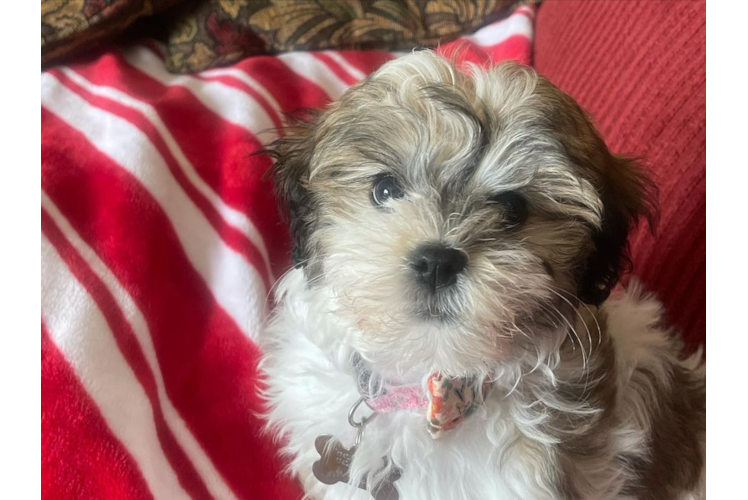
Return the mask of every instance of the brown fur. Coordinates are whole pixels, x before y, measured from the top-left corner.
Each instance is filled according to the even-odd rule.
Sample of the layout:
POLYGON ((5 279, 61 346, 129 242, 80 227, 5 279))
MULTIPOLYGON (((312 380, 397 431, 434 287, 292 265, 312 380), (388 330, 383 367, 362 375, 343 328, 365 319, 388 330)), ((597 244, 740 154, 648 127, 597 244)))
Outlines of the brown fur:
POLYGON ((651 448, 649 460, 638 461, 634 464, 641 482, 631 489, 637 494, 640 500, 665 500, 675 498, 677 494, 695 487, 704 464, 702 455, 706 424, 706 387, 705 380, 679 365, 673 365, 667 387, 659 383, 657 396, 653 403, 650 444, 651 448))

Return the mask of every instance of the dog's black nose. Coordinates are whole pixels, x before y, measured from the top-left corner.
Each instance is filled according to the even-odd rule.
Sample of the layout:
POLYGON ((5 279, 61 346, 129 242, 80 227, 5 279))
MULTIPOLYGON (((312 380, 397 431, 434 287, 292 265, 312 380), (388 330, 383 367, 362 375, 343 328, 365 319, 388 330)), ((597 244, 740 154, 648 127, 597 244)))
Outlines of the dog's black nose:
POLYGON ((410 265, 414 272, 417 281, 429 287, 432 291, 453 285, 457 280, 457 275, 465 269, 468 261, 466 254, 459 250, 448 247, 440 243, 428 243, 417 247, 410 256, 410 265))

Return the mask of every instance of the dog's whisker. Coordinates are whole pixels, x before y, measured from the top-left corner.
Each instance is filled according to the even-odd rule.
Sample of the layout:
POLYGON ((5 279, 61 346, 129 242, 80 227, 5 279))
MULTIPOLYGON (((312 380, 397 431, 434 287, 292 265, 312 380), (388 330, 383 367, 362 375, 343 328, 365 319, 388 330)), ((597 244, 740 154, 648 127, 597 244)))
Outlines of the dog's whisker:
MULTIPOLYGON (((591 333, 582 315, 578 311, 578 307, 576 306, 567 299, 553 289, 549 287, 547 289, 556 295, 567 303, 585 327, 589 343, 589 354, 583 356, 583 371, 585 375, 585 390, 587 386, 589 377, 589 362, 593 354, 593 346, 591 333)), ((584 354, 584 348, 581 344, 581 339, 580 342, 580 346, 584 354)), ((577 337, 579 339, 578 334, 577 337)))
POLYGON ((582 355, 582 374, 580 374, 580 379, 586 373, 588 373, 588 361, 587 355, 582 342, 576 330, 572 324, 564 314, 558 310, 555 306, 551 305, 551 306, 558 314, 567 325, 570 331, 574 336, 579 344, 580 348, 580 352, 582 355))
POLYGON ((578 301, 588 312, 592 318, 595 322, 597 328, 598 334, 598 348, 602 341, 602 330, 600 325, 597 319, 597 315, 593 312, 587 304, 574 294, 568 291, 558 288, 558 290, 569 295, 574 299, 578 301))

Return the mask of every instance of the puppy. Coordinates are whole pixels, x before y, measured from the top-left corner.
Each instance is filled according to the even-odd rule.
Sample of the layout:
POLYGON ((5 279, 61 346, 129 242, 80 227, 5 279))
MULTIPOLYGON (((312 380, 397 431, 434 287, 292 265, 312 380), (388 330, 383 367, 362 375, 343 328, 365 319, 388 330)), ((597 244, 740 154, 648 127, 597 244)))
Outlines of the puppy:
POLYGON ((701 498, 705 493, 705 370, 699 354, 683 359, 680 344, 663 322, 661 304, 635 286, 610 294, 627 264, 627 234, 639 217, 653 218, 653 186, 633 161, 611 154, 578 104, 530 68, 507 62, 491 69, 457 66, 427 50, 389 62, 315 117, 291 127, 271 146, 277 190, 288 209, 295 267, 277 284, 278 305, 263 338, 268 426, 282 439, 293 471, 311 498, 492 499, 656 499, 701 498))

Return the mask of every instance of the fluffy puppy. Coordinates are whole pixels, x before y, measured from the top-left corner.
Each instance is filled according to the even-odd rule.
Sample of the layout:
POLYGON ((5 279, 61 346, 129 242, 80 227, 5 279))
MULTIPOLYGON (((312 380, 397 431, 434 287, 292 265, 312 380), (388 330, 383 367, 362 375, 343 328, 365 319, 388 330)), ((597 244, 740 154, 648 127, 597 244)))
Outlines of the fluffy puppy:
MULTIPOLYGON (((287 129, 285 137, 272 145, 276 186, 289 211, 295 268, 280 280, 277 290, 278 305, 263 338, 269 425, 283 440, 292 472, 300 478, 308 495, 315 498, 376 498, 429 499, 652 499, 697 498, 705 493, 705 374, 700 354, 683 360, 679 343, 663 324, 661 304, 635 287, 611 293, 627 263, 626 236, 639 217, 653 214, 652 185, 633 161, 611 154, 578 104, 530 68, 509 62, 487 70, 472 66, 459 67, 427 50, 389 62, 317 116, 287 129), (348 412, 361 397, 369 403, 384 386, 409 386, 426 393, 433 376, 483 385, 470 409, 436 440, 427 428, 424 408, 402 405, 368 420, 359 442, 343 465, 342 483, 324 485, 312 472, 326 447, 314 446, 318 435, 330 434, 351 449, 358 433, 347 421, 348 412), (360 361, 372 392, 362 391, 360 361)), ((354 409, 354 424, 372 411, 354 409)))

